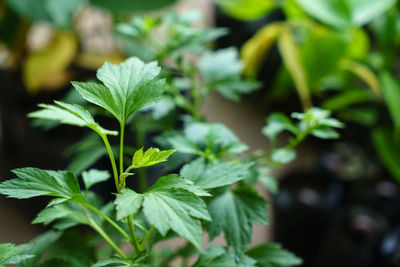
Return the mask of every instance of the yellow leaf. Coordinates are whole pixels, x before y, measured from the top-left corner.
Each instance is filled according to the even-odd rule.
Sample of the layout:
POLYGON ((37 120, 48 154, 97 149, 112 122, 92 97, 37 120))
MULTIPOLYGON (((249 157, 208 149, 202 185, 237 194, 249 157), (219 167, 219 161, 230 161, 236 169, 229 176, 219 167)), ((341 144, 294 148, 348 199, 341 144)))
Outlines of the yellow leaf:
POLYGON ((302 105, 305 110, 312 106, 311 100, 310 91, 308 87, 306 74, 304 66, 299 53, 299 49, 294 40, 291 32, 289 28, 285 26, 280 32, 278 39, 278 45, 283 61, 291 76, 294 82, 300 98, 302 105))
POLYGON ((69 79, 69 76, 66 70, 74 58, 78 48, 76 37, 72 33, 66 32, 58 32, 49 46, 39 51, 36 51, 28 55, 23 67, 23 73, 24 81, 28 91, 32 93, 36 93, 43 89, 55 89, 67 83, 69 79))
POLYGON ((243 74, 248 77, 255 78, 257 74, 259 69, 263 62, 267 54, 274 43, 279 33, 283 26, 280 22, 276 22, 267 25, 260 30, 250 39, 245 43, 241 49, 241 58, 244 64, 243 74))
POLYGON ((377 96, 380 96, 381 92, 381 86, 378 77, 366 66, 362 64, 355 61, 349 60, 341 60, 340 65, 341 69, 351 72, 365 82, 373 91, 377 96))

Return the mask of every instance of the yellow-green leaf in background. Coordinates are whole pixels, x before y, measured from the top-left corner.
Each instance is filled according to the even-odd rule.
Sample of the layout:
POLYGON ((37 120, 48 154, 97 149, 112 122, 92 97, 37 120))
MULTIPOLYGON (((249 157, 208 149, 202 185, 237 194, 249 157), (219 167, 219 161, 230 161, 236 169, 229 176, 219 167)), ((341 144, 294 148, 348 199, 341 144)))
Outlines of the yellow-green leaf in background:
POLYGON ((373 91, 377 96, 380 96, 381 92, 381 88, 379 80, 375 73, 365 65, 361 63, 351 60, 341 60, 340 65, 341 69, 351 72, 365 82, 373 91))
POLYGON ((265 15, 276 7, 275 0, 216 0, 216 3, 220 6, 223 11, 234 18, 242 20, 254 20, 259 18, 265 15))
POLYGON ((245 43, 241 49, 241 58, 244 64, 244 68, 243 73, 246 77, 255 78, 257 75, 258 71, 270 49, 275 42, 283 26, 282 23, 272 23, 265 26, 260 30, 250 39, 245 43))
POLYGON ((303 60, 304 68, 306 73, 308 86, 311 88, 318 88, 322 79, 338 69, 338 62, 345 56, 344 51, 347 50, 349 43, 348 36, 345 34, 317 24, 312 26, 303 41, 299 49, 301 54, 300 58, 303 60))
POLYGON ((347 51, 348 56, 352 58, 361 59, 365 58, 367 54, 370 47, 370 43, 369 38, 366 32, 363 28, 354 28, 350 30, 349 35, 349 45, 347 51))
POLYGON ((66 32, 58 32, 56 35, 50 45, 42 50, 33 52, 28 55, 23 67, 23 74, 24 82, 28 91, 32 93, 35 93, 43 89, 55 89, 67 83, 70 78, 66 70, 74 58, 77 51, 78 46, 76 38, 72 33, 66 32))
POLYGON ((278 38, 278 45, 283 61, 291 76, 295 84, 297 90, 300 97, 301 102, 304 109, 308 109, 312 106, 310 92, 307 82, 306 72, 299 51, 299 47, 295 42, 289 27, 284 27, 281 31, 278 38))

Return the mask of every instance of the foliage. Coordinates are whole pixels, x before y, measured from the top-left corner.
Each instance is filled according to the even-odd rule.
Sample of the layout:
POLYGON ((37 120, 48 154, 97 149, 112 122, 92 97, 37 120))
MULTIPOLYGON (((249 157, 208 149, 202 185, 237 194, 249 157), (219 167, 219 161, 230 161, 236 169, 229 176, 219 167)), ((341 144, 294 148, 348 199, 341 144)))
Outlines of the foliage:
MULTIPOLYGON (((40 196, 52 197, 47 207, 40 212, 32 222, 51 226, 54 230, 36 239, 38 246, 26 251, 18 246, 4 245, 4 264, 18 260, 23 266, 173 266, 175 258, 184 257, 184 267, 191 256, 198 254, 198 261, 192 266, 297 266, 302 261, 276 244, 265 244, 249 250, 253 225, 268 225, 268 202, 252 186, 259 180, 274 193, 277 189, 276 181, 269 175, 269 171, 293 160, 296 154, 295 149, 309 135, 324 139, 337 138, 340 134, 334 129, 343 127, 342 123, 331 117, 329 112, 318 108, 311 108, 302 113, 292 113, 293 121, 283 114, 274 114, 267 119, 267 125, 263 130, 273 147, 267 152, 244 154, 248 147, 228 127, 220 123, 208 122, 201 112, 201 106, 214 89, 229 100, 239 101, 241 95, 256 89, 260 85, 253 80, 241 77, 243 65, 233 47, 212 52, 206 44, 221 35, 220 29, 191 30, 192 15, 181 18, 173 14, 160 17, 135 18, 132 22, 123 22, 115 27, 127 42, 139 46, 144 39, 150 42, 151 53, 146 54, 146 60, 133 56, 119 64, 105 63, 97 72, 98 81, 72 82, 73 87, 85 101, 78 104, 56 101, 54 105, 40 104, 41 109, 28 115, 32 118, 88 128, 97 136, 86 138, 72 148, 77 155, 73 163, 73 172, 24 168, 13 170, 16 178, 0 183, 0 193, 10 197, 22 199, 40 196), (96 184, 106 181, 113 176, 115 200, 106 204, 93 190, 96 184), (173 251, 160 249, 157 243, 175 237, 181 237, 188 241, 184 246, 173 251), (226 245, 203 248, 203 236, 206 231, 211 241, 223 232, 226 245), (94 162, 108 154, 111 172, 91 168, 94 162), (97 123, 100 115, 118 123, 119 130, 106 130, 97 123), (294 135, 284 147, 276 148, 276 139, 285 130, 294 135), (72 230, 79 225, 84 225, 96 233, 84 238, 72 230), (145 135, 154 134, 161 148, 149 147, 145 135), (167 36, 163 44, 157 43, 154 36, 158 30, 167 36), (180 174, 168 173, 159 176, 161 164, 180 174), (126 136, 137 138, 134 144, 126 144, 126 136), (110 145, 116 135, 120 143, 116 146, 110 145), (137 187, 128 186, 132 180, 139 182, 137 187), (182 54, 198 55, 197 60, 182 54), (130 249, 120 249, 127 242, 130 249), (79 178, 86 189, 81 190, 79 178), (149 172, 148 166, 158 171, 149 172)), ((113 5, 102 1, 91 1, 101 5, 113 5)), ((297 63, 293 63, 293 72, 297 70, 297 63)))
MULTIPOLYGON (((399 58, 395 53, 399 47, 398 25, 399 21, 398 0, 367 0, 315 1, 311 0, 263 1, 266 9, 258 8, 259 13, 252 15, 247 11, 256 5, 254 0, 237 1, 217 1, 223 11, 236 19, 251 20, 268 16, 275 10, 281 9, 285 16, 284 20, 267 24, 260 28, 241 48, 241 57, 244 62, 244 74, 248 77, 262 77, 261 70, 267 56, 272 50, 272 46, 276 43, 283 63, 268 95, 269 102, 283 101, 290 96, 287 89, 296 88, 303 107, 310 108, 313 101, 322 102, 321 107, 335 113, 342 120, 355 123, 369 128, 373 143, 383 163, 394 178, 399 179, 399 175, 394 166, 398 165, 395 154, 391 153, 390 144, 394 147, 398 146, 399 122, 400 113, 398 104, 400 100, 396 62, 399 58), (394 131, 394 137, 382 138, 382 133, 390 128, 394 131), (387 110, 392 121, 391 125, 386 121, 387 112, 382 110, 382 106, 387 110)), ((284 149, 277 155, 290 159, 296 155, 284 149)), ((332 133, 320 132, 324 136, 332 133)))

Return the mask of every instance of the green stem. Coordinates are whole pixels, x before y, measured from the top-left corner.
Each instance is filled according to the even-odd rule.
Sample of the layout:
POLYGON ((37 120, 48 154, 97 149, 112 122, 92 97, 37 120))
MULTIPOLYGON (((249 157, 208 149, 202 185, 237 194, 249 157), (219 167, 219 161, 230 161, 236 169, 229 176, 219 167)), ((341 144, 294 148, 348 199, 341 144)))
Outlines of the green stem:
POLYGON ((140 249, 138 245, 138 241, 137 241, 134 229, 133 219, 133 215, 129 215, 128 218, 128 225, 132 240, 132 244, 134 247, 136 254, 139 254, 141 250, 140 249))
POLYGON ((90 226, 100 234, 121 257, 126 260, 128 259, 126 256, 119 248, 104 231, 100 228, 90 216, 88 216, 89 222, 90 222, 90 226))
POLYGON ((153 225, 149 231, 148 230, 145 236, 142 241, 141 245, 140 246, 140 250, 144 250, 143 249, 146 243, 154 229, 154 227, 153 225))
POLYGON ((124 124, 120 124, 120 129, 121 127, 120 134, 120 149, 119 160, 120 176, 123 172, 123 167, 124 169, 123 161, 124 143, 124 132, 125 126, 124 124))
POLYGON ((117 224, 110 218, 104 214, 99 210, 95 207, 93 206, 89 203, 84 203, 85 206, 93 211, 103 218, 108 222, 118 231, 128 240, 130 240, 130 238, 128 234, 117 224))
MULTIPOLYGON (((146 171, 144 168, 140 168, 136 170, 138 171, 137 172, 139 184, 139 189, 142 194, 147 188, 147 182, 146 171)), ((144 146, 145 144, 145 134, 143 130, 141 130, 141 127, 136 127, 136 143, 138 148, 140 148, 144 146)))
POLYGON ((113 173, 116 187, 118 194, 120 191, 119 178, 117 169, 116 164, 114 157, 114 155, 110 145, 108 139, 106 135, 101 135, 102 138, 107 150, 112 165, 113 173))

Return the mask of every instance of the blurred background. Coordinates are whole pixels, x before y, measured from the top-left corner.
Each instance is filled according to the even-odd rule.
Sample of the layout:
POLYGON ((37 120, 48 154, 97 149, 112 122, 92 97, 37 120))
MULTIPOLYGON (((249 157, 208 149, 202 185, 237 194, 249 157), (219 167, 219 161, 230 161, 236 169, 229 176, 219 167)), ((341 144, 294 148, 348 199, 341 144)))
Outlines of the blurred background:
MULTIPOLYGON (((256 228, 254 243, 274 239, 305 260, 303 266, 314 267, 346 266, 383 267, 400 266, 400 85, 399 81, 400 5, 396 0, 185 0, 34 0, 1 0, 0 8, 0 181, 13 178, 10 169, 32 166, 48 169, 70 169, 78 173, 93 164, 102 169, 108 168, 103 149, 80 129, 53 125, 27 119, 26 114, 36 109, 37 103, 49 103, 56 98, 78 103, 82 101, 71 91, 70 80, 83 81, 95 79, 96 70, 106 61, 118 63, 130 56, 137 56, 146 61, 168 61, 164 54, 185 53, 199 43, 206 43, 214 49, 235 47, 243 63, 243 76, 261 81, 262 88, 248 94, 240 101, 234 97, 213 93, 202 109, 208 120, 222 122, 232 129, 252 151, 268 148, 267 140, 261 133, 267 114, 277 111, 287 114, 300 111, 313 105, 329 110, 346 125, 339 140, 330 141, 310 139, 300 146, 298 159, 274 175, 279 181, 279 189, 267 196, 271 200, 272 222, 268 229, 256 228), (148 45, 152 42, 159 43, 165 53, 155 53, 148 45)), ((17 201, 0 196, 0 242, 25 243, 43 231, 43 227, 29 224, 46 204, 44 200, 17 201)), ((157 132, 164 130, 170 116, 161 115, 151 119, 156 125, 145 138, 150 145, 157 132)), ((112 184, 103 184, 95 189, 105 193, 112 184)), ((260 184, 260 191, 267 194, 260 184)))

